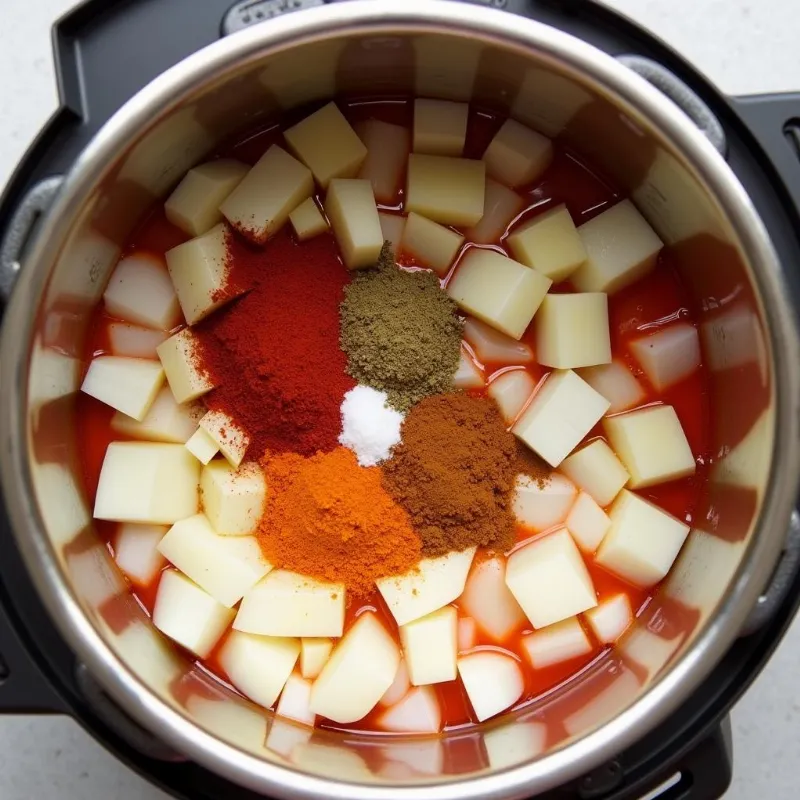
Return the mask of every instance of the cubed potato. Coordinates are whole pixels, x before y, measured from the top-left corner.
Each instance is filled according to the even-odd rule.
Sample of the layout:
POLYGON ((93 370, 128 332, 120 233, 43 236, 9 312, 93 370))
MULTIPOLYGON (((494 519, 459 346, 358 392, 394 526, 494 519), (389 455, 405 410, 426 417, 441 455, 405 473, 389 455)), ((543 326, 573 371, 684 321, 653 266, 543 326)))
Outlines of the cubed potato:
POLYGON ((253 533, 256 529, 263 512, 267 494, 266 482, 262 471, 256 463, 250 462, 235 469, 227 461, 218 460, 210 463, 202 470, 200 481, 203 510, 215 531, 223 535, 245 535, 253 533))
POLYGON ((607 401, 571 370, 552 372, 514 426, 513 431, 516 436, 553 467, 557 467, 580 442, 605 413, 608 407, 607 401))
POLYGON ((508 559, 506 570, 506 583, 535 629, 543 628, 583 612, 597 605, 597 600, 592 580, 578 548, 566 528, 562 528, 518 549, 508 559))
POLYGON ((484 732, 482 737, 491 770, 498 771, 511 767, 518 766, 525 762, 531 761, 547 750, 548 732, 548 725, 543 722, 521 722, 517 721, 512 725, 498 726, 484 732))
POLYGON ((406 221, 406 217, 402 215, 383 212, 379 212, 379 220, 384 241, 388 241, 392 248, 393 254, 397 254, 404 232, 406 221))
POLYGON ((367 149, 367 155, 356 177, 369 180, 377 201, 389 205, 394 205, 398 198, 398 193, 401 189, 409 152, 411 148, 411 135, 409 130, 405 127, 388 123, 379 120, 371 119, 356 124, 354 128, 367 149))
POLYGON ((134 438, 148 441, 186 443, 196 428, 202 412, 198 407, 192 404, 177 404, 169 387, 164 386, 159 391, 141 422, 119 411, 112 417, 111 426, 115 432, 134 438))
POLYGON ((609 511, 611 525, 595 557, 595 561, 609 571, 640 587, 650 587, 665 577, 675 560, 689 532, 689 526, 648 501, 627 490, 622 490, 609 511))
POLYGON ((523 675, 518 661, 509 654, 497 651, 481 651, 458 657, 458 671, 476 717, 481 722, 509 708, 521 698, 524 688, 523 675))
POLYGON ((94 508, 94 518, 104 520, 161 524, 171 524, 197 513, 199 502, 198 491, 200 464, 181 444, 133 442, 113 442, 108 446, 101 470, 94 508))
POLYGON ((204 465, 208 464, 220 450, 218 443, 202 428, 198 427, 194 434, 189 438, 185 444, 186 448, 204 465))
POLYGON ((329 219, 344 262, 348 269, 355 269, 374 266, 378 259, 384 240, 377 209, 370 182, 365 180, 353 179, 336 179, 330 183, 325 202, 325 210, 329 219))
POLYGON ((404 660, 401 658, 391 685, 384 694, 379 701, 379 705, 387 707, 395 704, 401 700, 409 691, 411 687, 410 679, 407 666, 404 660))
POLYGON ((598 641, 603 644, 612 644, 617 641, 633 621, 633 614, 629 598, 626 594, 621 593, 602 602, 596 607, 586 612, 584 618, 598 641))
POLYGON ((505 571, 506 563, 504 558, 496 556, 481 562, 474 567, 469 577, 464 591, 459 600, 459 606, 480 628, 488 637, 498 642, 502 642, 525 623, 526 616, 505 583, 505 571))
POLYGON ((457 390, 463 391, 482 388, 485 384, 485 377, 483 371, 475 362, 464 347, 462 347, 459 365, 453 380, 453 387, 457 390))
POLYGON ((170 569, 163 572, 157 592, 153 613, 153 624, 164 634, 200 658, 207 657, 230 624, 235 612, 221 604, 188 578, 176 570, 170 569))
POLYGON ((492 380, 487 390, 488 395, 495 401, 506 424, 511 425, 516 419, 535 389, 535 381, 526 370, 512 370, 501 374, 492 380))
POLYGON ((132 582, 142 586, 148 586, 158 575, 166 564, 166 560, 156 547, 169 529, 165 526, 127 523, 120 525, 114 540, 114 559, 118 566, 132 582))
POLYGON ((277 636, 318 637, 338 637, 342 635, 344 622, 345 588, 343 584, 321 582, 308 577, 284 570, 274 570, 245 594, 233 627, 246 632, 277 636))
POLYGON ((457 673, 456 667, 457 647, 457 610, 452 606, 446 606, 436 611, 399 627, 399 632, 405 661, 412 685, 421 686, 455 680, 457 673))
POLYGON ((289 220, 299 241, 304 241, 326 232, 328 228, 328 223, 313 197, 309 197, 290 213, 289 220))
POLYGON ((571 481, 561 475, 554 473, 543 481, 534 479, 526 475, 519 475, 516 480, 512 506, 516 518, 519 523, 536 531, 542 531, 563 523, 572 507, 577 495, 577 489, 571 481))
POLYGON ((668 405, 656 405, 607 418, 602 424, 610 443, 630 474, 629 488, 638 489, 688 476, 694 474, 696 466, 694 457, 674 408, 668 405))
POLYGON ((277 145, 272 145, 220 207, 220 211, 232 226, 248 239, 257 244, 263 244, 284 225, 292 211, 304 200, 312 195, 314 187, 311 171, 277 145))
POLYGON ((602 292, 613 293, 629 285, 647 274, 655 265, 663 243, 631 201, 624 200, 577 228, 588 258, 571 276, 571 281, 577 290, 585 292, 602 292))
POLYGON ((314 729, 306 725, 299 725, 292 721, 285 720, 278 714, 274 717, 265 742, 264 747, 273 753, 277 754, 294 763, 294 756, 302 747, 307 746, 314 734, 314 729))
POLYGON ((311 171, 323 189, 327 188, 332 179, 341 178, 351 178, 356 175, 367 156, 367 149, 334 102, 331 102, 284 132, 284 138, 293 152, 311 171))
POLYGON ((219 652, 219 662, 234 687, 251 700, 265 708, 269 708, 274 704, 290 676, 300 653, 299 640, 291 638, 260 636, 233 630, 219 652))
POLYGON ((242 462, 247 451, 250 441, 248 434, 226 413, 212 410, 207 412, 199 421, 199 425, 218 445, 221 453, 233 467, 238 467, 242 462))
POLYGON ((110 315, 129 322, 164 331, 169 330, 180 322, 181 312, 177 297, 167 271, 161 263, 146 253, 136 253, 121 260, 112 274, 103 297, 106 309, 110 315))
POLYGON ((99 356, 92 360, 80 390, 134 419, 140 421, 144 418, 154 401, 164 381, 164 370, 158 361, 110 356, 99 356))
POLYGON ((380 622, 374 613, 367 612, 360 615, 338 645, 313 685, 310 706, 313 712, 341 724, 354 722, 362 718, 373 709, 393 682, 400 660, 400 653, 396 643, 380 622))
POLYGON ((190 236, 198 237, 209 231, 223 219, 219 209, 221 205, 244 178, 250 169, 247 165, 233 159, 219 159, 198 166, 190 170, 165 203, 165 213, 168 220, 190 236))
POLYGON ((411 154, 409 158, 404 208, 407 213, 414 212, 442 224, 468 227, 477 224, 484 214, 485 166, 482 161, 431 155, 411 154))
POLYGON ((512 188, 529 184, 541 176, 550 164, 553 157, 552 143, 549 138, 511 119, 507 119, 503 124, 487 148, 483 156, 487 171, 491 177, 512 188))
POLYGON ((520 339, 530 323, 548 291, 552 283, 549 279, 495 251, 472 248, 466 252, 447 286, 447 292, 461 308, 491 326, 515 339, 520 339))
POLYGON ((586 633, 581 626, 576 616, 567 619, 531 633, 522 638, 521 643, 529 658, 534 669, 542 669, 562 662, 588 655, 592 652, 592 646, 586 633))
POLYGON ((231 537, 218 535, 202 513, 176 522, 159 544, 158 549, 169 561, 223 605, 232 607, 262 578, 273 568, 264 558, 256 537, 231 537))
POLYGON ((464 240, 464 236, 454 231, 411 211, 407 218, 402 240, 400 246, 400 250, 413 257, 419 265, 429 267, 442 277, 449 271, 464 240))
POLYGON ((565 205, 562 204, 543 213, 524 223, 513 231, 506 242, 514 258, 525 265, 535 269, 548 277, 556 283, 566 280, 583 264, 587 257, 583 243, 565 205))
POLYGON ((622 361, 615 359, 608 364, 585 368, 579 371, 579 375, 607 400, 610 404, 607 414, 614 414, 628 410, 644 402, 646 395, 645 390, 622 361))
POLYGON ((423 98, 416 98, 414 106, 413 141, 413 152, 441 156, 460 156, 463 151, 466 135, 469 106, 465 103, 423 98))
POLYGON ((476 549, 472 547, 462 551, 449 553, 442 557, 422 559, 416 568, 404 575, 382 578, 376 581, 377 587, 398 625, 404 625, 429 614, 451 603, 462 594, 476 549))
POLYGON ((312 682, 293 673, 288 679, 280 697, 276 710, 277 715, 311 726, 315 725, 316 715, 311 709, 310 705, 312 686, 312 682))
POLYGON ((613 451, 603 439, 595 439, 591 443, 575 452, 562 463, 561 470, 581 489, 588 494, 602 507, 608 506, 630 479, 630 475, 613 451))
POLYGON ((198 398, 210 391, 215 385, 210 375, 201 368, 198 359, 196 335, 187 327, 158 346, 157 352, 165 373, 167 381, 177 403, 181 404, 198 398))
POLYGON ((474 226, 465 231, 465 235, 468 241, 479 244, 496 244, 506 232, 513 220, 521 213, 525 206, 525 200, 515 192, 497 181, 487 177, 484 198, 484 213, 480 221, 474 226))
POLYGON ((629 344, 630 350, 641 366, 652 386, 658 391, 662 391, 685 379, 699 368, 701 356, 697 329, 689 323, 680 322, 660 330, 649 336, 634 340, 629 344))
POLYGON ((137 358, 157 359, 156 348, 168 337, 168 333, 138 326, 128 323, 111 323, 108 327, 109 341, 112 355, 137 358))
POLYGON ((459 652, 463 652, 474 648, 477 642, 478 629, 475 620, 470 617, 460 617, 458 621, 457 636, 457 640, 459 652))
POLYGON ((383 713, 378 720, 378 724, 383 730, 396 733, 419 734, 435 734, 441 730, 441 710, 435 690, 427 686, 420 686, 413 689, 399 702, 383 713))
POLYGON ((485 364, 520 365, 533 362, 534 358, 533 352, 528 344, 521 342, 502 333, 491 326, 472 317, 467 317, 464 326, 464 338, 472 347, 477 358, 485 364))
POLYGON ((538 363, 560 369, 571 369, 611 363, 611 351, 607 297, 606 293, 598 293, 549 294, 545 297, 535 317, 536 351, 538 363))
POLYGON ((650 631, 645 625, 633 625, 617 644, 617 652, 624 657, 626 663, 633 662, 645 672, 644 680, 648 681, 662 670, 686 638, 680 634, 667 639, 668 631, 663 631, 663 635, 650 631))
POLYGON ((581 491, 572 507, 564 523, 578 546, 585 553, 591 554, 596 551, 610 526, 610 519, 604 511, 588 493, 581 491))
POLYGON ((331 639, 325 637, 307 638, 301 639, 301 650, 300 655, 301 671, 302 677, 308 680, 313 680, 318 676, 328 659, 333 649, 333 643, 331 639))

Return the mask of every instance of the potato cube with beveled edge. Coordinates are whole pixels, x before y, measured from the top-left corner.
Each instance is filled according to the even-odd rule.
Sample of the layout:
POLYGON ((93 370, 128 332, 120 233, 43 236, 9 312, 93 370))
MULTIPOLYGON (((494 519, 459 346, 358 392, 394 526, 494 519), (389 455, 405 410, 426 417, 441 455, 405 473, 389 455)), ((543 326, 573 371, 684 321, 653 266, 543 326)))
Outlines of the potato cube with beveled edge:
POLYGON ((487 389, 487 394, 495 401, 506 424, 512 424, 525 405, 529 397, 533 394, 535 387, 535 381, 527 371, 523 369, 505 372, 492 380, 487 389))
POLYGON ((623 362, 615 358, 611 363, 580 369, 578 374, 585 380, 598 392, 608 400, 610 404, 607 414, 615 414, 629 409, 643 402, 646 396, 645 390, 623 362))
POLYGON ((592 497, 587 492, 581 492, 578 496, 564 523, 566 527, 581 550, 586 553, 595 553, 610 525, 610 521, 607 515, 592 497))
POLYGON ((678 322, 649 335, 629 342, 629 349, 644 371, 651 385, 660 392, 685 379, 699 368, 701 361, 700 345, 697 329, 689 322, 678 322))
POLYGON ((587 493, 602 507, 608 506, 629 480, 630 475, 614 452, 604 440, 598 438, 569 456, 561 465, 561 471, 566 475, 580 488, 587 493))
POLYGON ((215 385, 209 374, 203 370, 199 363, 199 356, 197 339, 191 329, 186 328, 158 345, 157 352, 165 373, 167 381, 177 403, 181 404, 196 399, 212 390, 215 385))
POLYGON ((534 669, 542 669, 569 660, 591 654, 592 646, 577 617, 572 617, 531 633, 522 638, 521 643, 529 658, 534 669))
POLYGON ((485 179, 485 164, 481 161, 451 157, 411 154, 409 158, 404 209, 407 213, 414 212, 434 221, 445 225, 468 226, 477 225, 484 213, 485 179))
POLYGON ((225 412, 210 410, 199 420, 199 425, 218 446, 221 453, 233 467, 238 467, 243 460, 249 445, 250 439, 246 432, 225 412))
POLYGON ((536 354, 538 363, 560 369, 572 369, 611 362, 611 351, 607 295, 603 293, 575 293, 571 294, 547 294, 535 316, 536 354))
POLYGON ((369 119, 355 125, 355 130, 367 148, 367 155, 358 173, 357 177, 369 180, 373 188, 374 195, 379 202, 391 205, 396 204, 398 192, 401 188, 410 149, 411 136, 408 128, 373 119, 369 119))
POLYGON ((415 153, 445 156, 461 156, 466 136, 469 107, 467 103, 421 98, 417 98, 414 104, 413 149, 415 153))
POLYGON ((332 640, 326 637, 306 637, 301 640, 300 660, 302 677, 308 680, 313 680, 318 676, 330 656, 334 646, 332 640))
POLYGON ((345 265, 349 269, 356 269, 374 266, 378 259, 384 240, 374 196, 369 181, 360 179, 336 179, 331 181, 325 201, 325 210, 329 219, 345 265))
POLYGON ((206 465, 201 474, 200 483, 203 510, 215 531, 223 535, 245 535, 253 533, 256 529, 263 512, 267 494, 266 482, 262 471, 256 463, 250 462, 236 469, 225 460, 216 460, 206 465))
POLYGON ((194 434, 185 443, 186 448, 204 465, 208 464, 220 450, 218 443, 202 428, 198 427, 194 434))
POLYGON ((437 611, 399 627, 401 642, 412 685, 417 686, 432 684, 455 680, 457 673, 456 661, 457 657, 457 610, 452 606, 445 606, 437 611))
POLYGON ((446 274, 453 262, 464 240, 464 236, 454 231, 411 211, 407 218, 400 247, 402 251, 419 259, 422 266, 430 267, 441 276, 446 274))
POLYGON ((290 213, 289 218, 291 224, 299 241, 305 241, 327 231, 328 229, 328 223, 322 214, 313 197, 309 197, 290 213))
POLYGON ((121 412, 117 412, 111 419, 111 428, 116 432, 135 439, 156 442, 171 442, 185 444, 192 435, 203 413, 202 408, 190 403, 186 404, 177 404, 169 386, 162 386, 144 417, 139 421, 121 412))
POLYGON ((467 240, 477 244, 493 244, 500 241, 514 218, 524 209, 526 202, 519 194, 491 178, 487 178, 486 182, 484 200, 484 214, 478 223, 464 231, 467 240))
POLYGON ((164 381, 164 370, 158 361, 112 356, 98 356, 92 360, 81 387, 81 391, 138 421, 142 421, 155 400, 164 381))
POLYGON ((549 165, 553 156, 552 141, 545 136, 509 118, 503 124, 485 151, 483 159, 487 166, 487 172, 490 176, 512 188, 530 183, 541 175, 549 165))

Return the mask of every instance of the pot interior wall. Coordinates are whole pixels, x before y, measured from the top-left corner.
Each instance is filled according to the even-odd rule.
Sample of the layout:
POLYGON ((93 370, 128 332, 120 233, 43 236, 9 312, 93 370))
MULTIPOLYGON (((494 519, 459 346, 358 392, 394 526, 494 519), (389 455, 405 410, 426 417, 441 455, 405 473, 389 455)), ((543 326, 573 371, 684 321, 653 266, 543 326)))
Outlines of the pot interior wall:
POLYGON ((770 350, 751 274, 736 237, 698 177, 659 132, 623 110, 607 91, 542 54, 460 37, 456 32, 407 33, 400 35, 342 34, 280 52, 266 52, 256 61, 221 74, 139 132, 76 214, 80 220, 54 264, 31 350, 28 417, 34 484, 46 532, 89 619, 126 665, 154 694, 220 739, 263 757, 326 777, 368 782, 412 783, 512 766, 558 748, 617 715, 690 645, 719 603, 754 531, 770 463, 773 430, 770 350), (440 738, 399 741, 307 730, 260 710, 219 685, 162 640, 137 605, 94 530, 76 464, 73 414, 86 321, 130 232, 154 201, 165 196, 188 169, 228 134, 280 116, 284 111, 336 97, 373 97, 382 95, 427 96, 473 102, 507 114, 549 135, 562 138, 626 190, 674 252, 692 296, 711 384, 713 459, 707 491, 678 564, 622 643, 595 662, 582 676, 520 712, 475 730, 451 732, 440 738))

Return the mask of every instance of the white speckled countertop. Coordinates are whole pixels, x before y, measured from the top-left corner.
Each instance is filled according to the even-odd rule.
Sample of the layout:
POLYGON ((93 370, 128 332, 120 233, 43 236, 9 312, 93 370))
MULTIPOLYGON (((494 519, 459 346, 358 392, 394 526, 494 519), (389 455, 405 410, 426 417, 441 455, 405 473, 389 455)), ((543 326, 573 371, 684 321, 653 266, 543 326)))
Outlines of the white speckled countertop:
MULTIPOLYGON (((607 0, 608 4, 628 13, 682 52, 725 91, 734 94, 800 90, 800 61, 796 49, 800 36, 800 14, 795 0, 607 0)), ((69 719, 41 717, 0 718, 0 799, 23 800, 40 797, 57 797, 61 800, 151 800, 166 797, 113 759, 69 719)), ((800 622, 796 622, 765 671, 733 713, 735 763, 734 783, 725 800, 750 800, 767 797, 784 800, 797 796, 796 775, 800 757, 800 702, 797 691, 797 666, 800 661, 800 622)), ((51 63, 49 29, 53 21, 74 5, 74 0, 4 0, 0 5, 0 126, 0 184, 4 183, 29 143, 55 107, 56 94, 51 63)))

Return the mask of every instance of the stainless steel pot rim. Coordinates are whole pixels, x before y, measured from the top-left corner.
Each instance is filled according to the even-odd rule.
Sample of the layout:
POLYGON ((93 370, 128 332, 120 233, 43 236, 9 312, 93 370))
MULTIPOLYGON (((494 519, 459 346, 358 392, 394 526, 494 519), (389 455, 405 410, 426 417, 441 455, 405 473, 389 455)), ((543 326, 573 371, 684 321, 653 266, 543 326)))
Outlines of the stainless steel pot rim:
MULTIPOLYGON (((32 313, 47 281, 43 269, 24 268, 8 309, 0 351, 0 386, 9 387, 0 398, 0 430, 6 455, 0 466, 5 494, 17 540, 36 587, 65 639, 109 694, 144 726, 197 762, 243 786, 275 796, 364 800, 371 798, 426 800, 524 797, 560 785, 600 764, 643 736, 682 703, 730 646, 777 560, 794 501, 800 464, 798 437, 800 383, 796 369, 785 370, 778 381, 776 403, 777 438, 761 522, 762 535, 754 536, 744 559, 717 611, 691 650, 626 711, 597 730, 535 762, 494 773, 402 788, 331 781, 273 764, 223 744, 159 700, 122 664, 93 628, 65 580, 35 504, 26 441, 27 349, 35 319, 32 313)), ((153 108, 167 111, 201 84, 223 78, 229 71, 272 51, 356 29, 360 34, 405 31, 459 33, 515 50, 536 49, 538 56, 552 59, 578 76, 588 74, 634 117, 658 126, 718 197, 722 209, 733 224, 752 263, 761 266, 756 277, 765 306, 772 351, 782 353, 781 364, 800 364, 800 347, 780 268, 766 231, 746 193, 718 153, 671 102, 636 75, 590 45, 547 26, 500 11, 438 0, 352 0, 288 15, 213 44, 164 73, 116 113, 78 159, 50 213, 46 216, 29 256, 29 265, 52 263, 74 222, 80 203, 136 132, 153 124, 153 108)))

